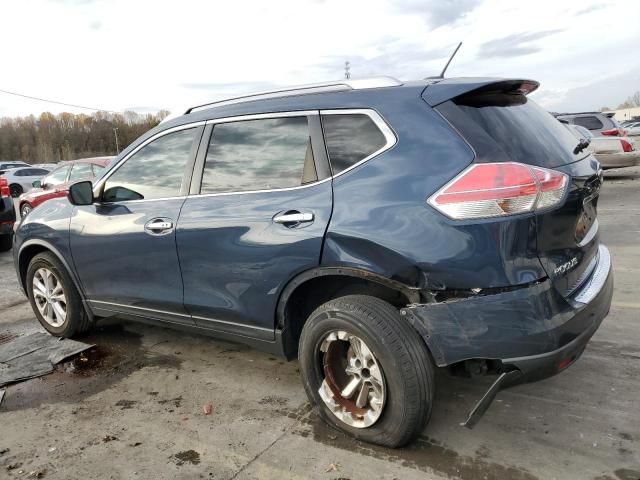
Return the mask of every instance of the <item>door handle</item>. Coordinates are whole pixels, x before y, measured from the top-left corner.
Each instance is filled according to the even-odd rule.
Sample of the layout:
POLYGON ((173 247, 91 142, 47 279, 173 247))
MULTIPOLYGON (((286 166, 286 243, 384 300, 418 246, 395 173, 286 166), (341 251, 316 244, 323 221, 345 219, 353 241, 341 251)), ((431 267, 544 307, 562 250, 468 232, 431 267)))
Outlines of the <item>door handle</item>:
POLYGON ((292 211, 283 214, 277 215, 273 218, 274 223, 283 224, 287 226, 292 226, 296 224, 302 223, 313 222, 314 218, 313 213, 304 213, 292 211))
POLYGON ((173 220, 166 218, 157 218, 151 220, 145 224, 144 228, 146 233, 153 235, 162 235, 170 233, 173 229, 173 220))

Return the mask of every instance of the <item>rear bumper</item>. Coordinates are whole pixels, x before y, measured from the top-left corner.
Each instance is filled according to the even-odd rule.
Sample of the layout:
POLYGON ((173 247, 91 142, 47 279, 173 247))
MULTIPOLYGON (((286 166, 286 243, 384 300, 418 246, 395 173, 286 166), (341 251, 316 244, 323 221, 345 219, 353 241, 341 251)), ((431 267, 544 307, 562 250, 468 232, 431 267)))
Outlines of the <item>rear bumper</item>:
POLYGON ((603 169, 612 168, 619 168, 640 165, 640 151, 635 151, 631 152, 603 154, 595 154, 603 169))
POLYGON ((558 373, 576 360, 609 311, 613 292, 613 277, 610 256, 606 247, 600 245, 597 264, 589 278, 569 297, 565 298, 554 288, 548 280, 534 286, 500 294, 481 296, 446 303, 417 305, 403 309, 402 313, 421 334, 429 347, 437 365, 445 366, 471 359, 493 360, 501 364, 504 371, 517 370, 521 372, 520 381, 534 381, 558 373))

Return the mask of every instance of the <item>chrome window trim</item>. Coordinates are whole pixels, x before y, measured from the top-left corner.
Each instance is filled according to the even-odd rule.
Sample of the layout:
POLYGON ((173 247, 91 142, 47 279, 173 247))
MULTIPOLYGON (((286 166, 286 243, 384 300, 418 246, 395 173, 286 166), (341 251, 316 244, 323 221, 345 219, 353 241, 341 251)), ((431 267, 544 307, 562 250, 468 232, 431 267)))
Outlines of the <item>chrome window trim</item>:
POLYGON ((121 204, 158 201, 191 197, 208 197, 291 191, 309 188, 327 182, 344 174, 388 150, 395 146, 398 140, 394 131, 378 112, 370 108, 359 108, 355 109, 338 109, 306 110, 253 114, 232 116, 194 122, 170 128, 154 135, 145 141, 116 163, 94 186, 94 196, 97 196, 106 181, 132 156, 149 143, 165 135, 178 131, 201 126, 254 120, 305 116, 363 114, 368 116, 374 123, 385 137, 386 142, 384 146, 348 168, 334 175, 318 181, 303 185, 273 189, 268 189, 200 194, 183 195, 151 199, 145 199, 114 202, 101 202, 105 204, 121 204))
POLYGON ((248 194, 279 192, 298 190, 313 187, 331 180, 344 174, 395 146, 397 142, 397 137, 395 133, 379 113, 372 109, 366 108, 360 108, 356 109, 333 109, 279 112, 273 113, 245 115, 228 117, 218 119, 208 120, 207 124, 229 123, 238 121, 277 118, 297 116, 362 114, 369 116, 374 123, 383 134, 386 140, 385 145, 365 158, 339 173, 318 181, 303 185, 291 187, 245 191, 224 192, 203 194, 202 193, 189 195, 189 197, 207 197, 248 194))
MULTIPOLYGON (((368 116, 374 123, 385 137, 386 142, 382 147, 363 159, 357 162, 353 165, 332 176, 332 178, 336 178, 346 173, 395 146, 398 140, 397 136, 393 130, 378 112, 372 109, 361 108, 363 109, 340 109, 320 110, 320 115, 342 115, 363 114, 368 116)), ((327 147, 327 153, 329 160, 331 165, 331 158, 327 147)), ((325 143, 326 146, 326 138, 325 143)))
POLYGON ((319 110, 301 110, 299 111, 294 111, 278 112, 255 114, 241 115, 211 119, 206 121, 206 125, 214 125, 222 123, 230 123, 242 121, 246 121, 268 119, 277 118, 300 117, 315 116, 319 115, 319 110))
MULTIPOLYGON (((107 173, 103 175, 95 185, 93 189, 94 197, 97 197, 106 181, 131 157, 144 147, 150 143, 161 137, 171 133, 192 128, 196 128, 200 126, 205 125, 206 121, 198 121, 170 128, 157 133, 143 142, 116 163, 107 173)), ((140 200, 131 200, 126 202, 130 202, 134 201, 137 202, 158 200, 162 199, 144 199, 140 200)), ((116 203, 120 204, 125 202, 103 202, 106 203, 116 203)), ((171 198, 179 198, 180 196, 176 197, 168 197, 171 198)))

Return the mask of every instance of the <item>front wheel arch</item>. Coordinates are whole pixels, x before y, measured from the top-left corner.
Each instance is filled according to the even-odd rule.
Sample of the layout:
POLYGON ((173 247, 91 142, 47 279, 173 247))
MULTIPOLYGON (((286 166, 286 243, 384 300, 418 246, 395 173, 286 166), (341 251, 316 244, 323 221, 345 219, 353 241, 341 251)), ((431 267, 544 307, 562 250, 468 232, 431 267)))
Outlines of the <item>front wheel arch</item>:
POLYGON ((40 253, 49 252, 57 257, 67 271, 80 295, 84 302, 85 295, 75 271, 69 264, 61 253, 54 247, 45 241, 39 240, 32 240, 24 243, 20 248, 18 256, 18 271, 20 284, 26 294, 26 275, 29 264, 34 257, 40 253))

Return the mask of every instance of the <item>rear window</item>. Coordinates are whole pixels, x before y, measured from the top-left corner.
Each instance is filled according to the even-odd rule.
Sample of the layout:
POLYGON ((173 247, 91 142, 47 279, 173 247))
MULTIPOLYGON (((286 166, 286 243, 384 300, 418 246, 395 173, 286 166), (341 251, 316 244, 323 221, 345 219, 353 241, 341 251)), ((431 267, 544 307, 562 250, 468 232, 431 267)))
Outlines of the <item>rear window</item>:
POLYGON ((598 130, 604 128, 603 124, 597 117, 593 116, 584 116, 580 117, 573 117, 573 123, 577 125, 581 126, 589 130, 598 130))
POLYGON ((490 94, 468 95, 441 104, 437 109, 473 147, 476 153, 476 160, 482 162, 513 161, 545 167, 554 167, 574 162, 588 155, 587 150, 574 155, 573 150, 578 143, 575 137, 556 119, 532 100, 521 94, 489 93, 490 94))

